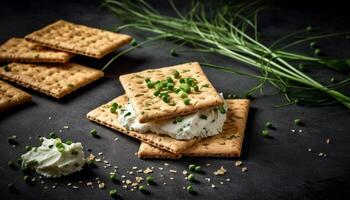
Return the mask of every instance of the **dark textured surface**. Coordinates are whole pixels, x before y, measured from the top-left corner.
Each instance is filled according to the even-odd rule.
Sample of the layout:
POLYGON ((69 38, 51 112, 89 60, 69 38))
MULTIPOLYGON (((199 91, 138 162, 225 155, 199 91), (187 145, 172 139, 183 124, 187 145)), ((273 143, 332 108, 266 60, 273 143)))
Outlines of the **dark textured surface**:
MULTIPOLYGON (((88 111, 124 93, 117 78, 119 75, 144 69, 171 65, 200 59, 200 55, 188 54, 175 58, 170 56, 169 49, 173 44, 164 42, 152 47, 141 48, 117 60, 106 72, 106 77, 59 101, 24 88, 33 95, 33 102, 0 115, 0 191, 1 199, 108 199, 108 189, 117 188, 121 197, 125 199, 252 199, 348 199, 350 184, 350 116, 349 111, 340 105, 325 107, 305 107, 291 106, 277 109, 272 106, 284 101, 268 86, 265 95, 257 98, 252 103, 243 151, 242 159, 249 170, 245 173, 240 172, 239 168, 234 167, 233 159, 185 158, 176 161, 152 160, 140 160, 134 154, 138 149, 139 142, 116 132, 88 121, 85 116, 88 111), (64 139, 71 139, 75 141, 81 141, 86 149, 91 148, 95 154, 102 151, 112 165, 118 165, 120 174, 123 174, 133 166, 144 168, 149 166, 164 167, 164 171, 155 170, 154 176, 159 185, 150 187, 151 193, 146 196, 137 191, 133 192, 122 189, 121 184, 114 184, 108 180, 108 173, 113 169, 104 169, 101 164, 91 172, 87 170, 61 179, 46 179, 44 184, 38 182, 33 186, 25 185, 21 171, 10 170, 7 164, 8 160, 16 160, 24 151, 25 145, 38 145, 37 135, 45 136, 52 131, 58 132, 61 128, 60 136, 64 139), (197 163, 202 165, 206 174, 198 175, 199 183, 193 184, 198 195, 191 195, 181 188, 188 184, 180 172, 191 163, 197 163), (266 121, 271 121, 277 128, 271 132, 275 139, 265 139, 259 134, 266 121), (103 190, 95 189, 88 188, 85 183, 99 176, 106 184, 107 188, 103 190), (228 171, 224 177, 214 177, 211 172, 223 165, 228 171), (15 148, 7 144, 7 137, 13 134, 18 136, 19 145, 15 148), (20 194, 10 194, 7 188, 7 183, 14 183, 19 190, 20 194), (306 122, 304 127, 296 127, 293 123, 293 119, 301 117, 306 122), (88 131, 94 127, 102 137, 96 140, 90 136, 88 131), (170 174, 167 169, 177 169, 179 174, 174 176, 176 180, 169 180, 170 174), (212 181, 218 188, 213 190, 203 177, 211 177, 212 181), (316 155, 319 151, 327 154, 327 158, 320 158, 316 155), (78 190, 66 186, 69 182, 80 187, 78 190), (301 134, 292 134, 290 129, 303 130, 301 134), (328 145, 324 142, 327 138, 331 138, 332 143, 328 145), (57 189, 50 189, 54 183, 58 183, 57 189), (170 166, 165 168, 164 162, 168 162, 170 166), (211 167, 204 167, 206 163, 211 163, 211 167), (232 182, 226 182, 225 178, 230 178, 232 182), (62 129, 67 124, 70 129, 62 129), (312 148, 313 152, 308 152, 307 148, 312 148), (219 181, 224 181, 224 185, 220 185, 219 181), (116 136, 120 141, 113 141, 116 136), (78 184, 81 179, 84 184, 78 184), (45 191, 44 186, 50 187, 45 191)), ((13 36, 21 37, 58 19, 64 19, 79 23, 107 29, 115 25, 118 21, 106 10, 100 7, 97 1, 70 1, 11 1, 2 4, 0 8, 0 43, 13 36)), ((349 9, 341 5, 332 6, 325 4, 328 8, 296 3, 285 7, 280 3, 263 15, 261 28, 266 41, 271 41, 284 34, 311 24, 331 30, 347 30, 350 26, 349 9)), ((203 69, 218 90, 227 93, 241 93, 252 85, 255 81, 240 77, 234 77, 209 69, 203 69)), ((101 60, 89 59, 81 57, 73 58, 76 62, 100 69, 111 56, 101 60)), ((344 40, 338 45, 326 43, 327 49, 335 55, 343 55, 349 47, 344 40)), ((214 55, 208 58, 212 62, 234 66, 240 69, 251 69, 241 64, 214 55)), ((316 72, 315 76, 329 80, 330 71, 316 72)), ((139 39, 141 34, 130 33, 139 39)), ((162 4, 158 6, 166 11, 162 4)))

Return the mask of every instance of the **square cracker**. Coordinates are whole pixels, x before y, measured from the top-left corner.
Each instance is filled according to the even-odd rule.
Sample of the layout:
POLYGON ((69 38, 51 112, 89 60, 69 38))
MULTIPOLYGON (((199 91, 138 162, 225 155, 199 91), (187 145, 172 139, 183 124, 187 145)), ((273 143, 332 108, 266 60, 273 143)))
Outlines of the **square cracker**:
POLYGON ((73 54, 65 52, 55 50, 40 46, 40 45, 25 40, 21 38, 11 38, 2 45, 0 47, 0 62, 39 62, 62 63, 66 63, 73 55, 73 54))
POLYGON ((31 95, 19 89, 18 89, 11 85, 5 82, 0 80, 0 112, 8 109, 15 106, 22 104, 31 100, 31 95))
POLYGON ((186 140, 177 140, 165 135, 161 135, 153 133, 140 133, 133 131, 126 130, 118 121, 118 113, 110 113, 110 108, 113 103, 117 103, 119 105, 126 105, 128 101, 127 95, 122 95, 111 101, 91 111, 87 114, 87 118, 98 123, 106 126, 130 136, 157 147, 177 154, 180 153, 194 144, 198 139, 186 140))
POLYGON ((249 107, 249 100, 243 99, 235 100, 226 100, 228 107, 227 119, 224 124, 223 132, 215 136, 209 137, 204 139, 187 149, 181 154, 174 154, 170 152, 162 150, 146 143, 141 143, 138 153, 139 158, 168 158, 172 159, 181 158, 181 156, 202 157, 239 157, 241 153, 242 144, 244 136, 244 132, 248 115, 249 107))
POLYGON ((94 28, 89 27, 82 25, 75 24, 62 20, 58 20, 58 21, 45 27, 24 37, 29 40, 40 44, 40 45, 73 53, 97 58, 100 58, 107 54, 112 52, 123 45, 127 44, 131 41, 132 37, 128 35, 116 33, 94 28))
POLYGON ((193 62, 174 66, 157 69, 151 69, 135 73, 120 76, 120 80, 126 93, 134 107, 137 116, 140 122, 142 123, 155 120, 161 120, 175 117, 181 115, 186 115, 197 112, 199 110, 222 105, 223 101, 202 70, 198 62, 193 62), (155 97, 154 94, 155 89, 149 89, 145 80, 149 78, 153 81, 160 81, 166 79, 166 77, 172 77, 175 83, 175 87, 179 87, 179 79, 175 79, 172 74, 175 69, 180 73, 180 78, 185 78, 189 77, 194 78, 198 81, 199 91, 193 91, 187 96, 190 100, 190 105, 185 105, 182 98, 174 92, 169 93, 170 100, 175 102, 176 105, 170 105, 162 101, 159 97, 155 97), (203 87, 204 84, 208 87, 203 87))
POLYGON ((0 77, 23 86, 28 87, 56 98, 60 98, 98 79, 104 75, 102 71, 87 67, 77 64, 73 63, 57 64, 30 64, 16 63, 12 63, 7 65, 7 67, 1 67, 0 72, 0 77))

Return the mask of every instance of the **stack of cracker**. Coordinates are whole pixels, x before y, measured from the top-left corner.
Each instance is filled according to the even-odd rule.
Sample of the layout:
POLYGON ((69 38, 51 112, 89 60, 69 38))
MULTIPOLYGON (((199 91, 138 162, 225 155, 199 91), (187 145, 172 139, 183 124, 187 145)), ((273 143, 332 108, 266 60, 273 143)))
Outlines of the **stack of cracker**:
MULTIPOLYGON (((60 98, 100 78, 105 74, 102 71, 91 68, 76 63, 68 62, 75 54, 96 58, 100 58, 114 51, 120 47, 130 42, 132 38, 130 36, 107 31, 71 23, 63 20, 58 21, 28 35, 23 38, 11 38, 0 46, 0 62, 13 62, 0 68, 0 77, 5 80, 18 84, 57 98, 60 98)), ((23 91, 14 88, 11 92, 2 89, 12 87, 4 82, 0 82, 0 110, 5 109, 24 102, 31 99, 26 97, 20 101, 17 99, 23 91), (19 95, 10 96, 8 93, 15 93, 19 95), (14 105, 8 102, 16 102, 14 105)), ((27 97, 29 94, 25 93, 27 97)))
POLYGON ((198 63, 195 62, 157 69, 152 69, 130 74, 120 76, 120 80, 124 89, 126 94, 118 97, 107 103, 91 111, 87 114, 87 118, 100 124, 104 125, 141 141, 138 153, 139 158, 160 158, 177 159, 183 156, 189 156, 196 157, 200 156, 207 157, 236 157, 240 156, 249 107, 249 100, 245 99, 235 99, 223 100, 209 81, 198 63), (205 109, 212 108, 223 105, 226 100, 227 109, 226 113, 227 117, 221 133, 207 138, 194 138, 186 140, 178 140, 167 135, 149 132, 143 133, 127 129, 120 123, 118 113, 110 109, 116 105, 123 108, 129 101, 132 105, 140 123, 144 123, 161 120, 171 119, 180 116, 185 116, 199 111, 205 109), (194 78, 204 86, 199 88, 196 92, 192 92, 188 94, 189 103, 184 104, 183 98, 178 96, 175 92, 169 94, 170 103, 154 97, 154 90, 149 88, 145 82, 150 76, 153 81, 163 80, 172 75, 174 71, 180 72, 183 78, 190 77, 194 78))

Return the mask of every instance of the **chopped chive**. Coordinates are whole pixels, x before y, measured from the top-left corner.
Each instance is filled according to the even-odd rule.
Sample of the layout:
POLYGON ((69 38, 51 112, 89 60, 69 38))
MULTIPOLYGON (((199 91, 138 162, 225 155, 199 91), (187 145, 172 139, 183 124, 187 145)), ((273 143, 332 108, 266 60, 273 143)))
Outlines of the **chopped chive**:
POLYGON ((154 178, 151 176, 147 176, 146 178, 146 182, 149 184, 154 184, 155 182, 154 183, 154 178))
POLYGON ((109 191, 109 195, 113 198, 117 198, 118 196, 117 189, 112 189, 109 191))
POLYGON ((71 145, 73 142, 71 140, 67 140, 65 143, 68 145, 71 145))
POLYGON ((175 119, 176 122, 182 122, 183 118, 182 116, 177 116, 175 119))
POLYGON ((171 54, 171 55, 175 57, 180 55, 173 49, 172 48, 170 52, 171 54))
POLYGON ((194 164, 190 164, 189 167, 190 172, 191 171, 195 171, 195 169, 196 165, 194 164))
POLYGON ((151 82, 150 78, 146 78, 145 81, 146 83, 151 82))
POLYGON ((10 71, 10 67, 9 69, 8 65, 4 65, 6 66, 3 66, 5 72, 9 72, 10 71))
POLYGON ((262 133, 263 137, 269 137, 270 135, 269 136, 269 131, 265 129, 261 131, 263 132, 262 133))
POLYGON ((169 90, 173 90, 174 88, 174 84, 172 83, 168 83, 167 86, 168 91, 169 90))
POLYGON ((271 122, 266 122, 265 125, 265 127, 270 129, 274 127, 273 126, 271 122))
POLYGON ((226 112, 225 108, 223 107, 225 106, 221 106, 220 105, 219 110, 221 114, 225 114, 226 112))
POLYGON ((158 90, 154 92, 153 95, 155 96, 159 96, 160 92, 160 90, 158 90))
POLYGON ((185 83, 185 79, 182 78, 178 81, 181 83, 185 83))
POLYGON ((137 40, 133 39, 131 42, 132 47, 133 46, 137 46, 138 44, 137 40))
POLYGON ((156 91, 157 91, 161 90, 163 86, 162 83, 156 83, 154 87, 155 87, 156 91))
POLYGON ((189 93, 191 92, 191 89, 189 84, 185 83, 181 83, 180 86, 180 87, 184 92, 189 93))
POLYGON ((17 170, 18 168, 15 164, 14 162, 10 161, 9 160, 8 165, 9 167, 14 170, 17 170))
POLYGON ((32 149, 32 147, 28 145, 26 146, 25 147, 25 151, 28 152, 32 149))
POLYGON ((50 132, 49 135, 50 138, 54 139, 58 138, 57 134, 53 132, 50 132))
POLYGON ((207 118, 207 116, 202 114, 201 116, 200 114, 200 119, 202 119, 206 120, 207 118))
POLYGON ((203 84, 201 87, 201 88, 206 87, 206 88, 209 87, 209 84, 203 84))
POLYGON ((313 30, 312 26, 307 26, 306 29, 307 32, 311 32, 313 30))
POLYGON ((147 82, 147 87, 150 88, 154 88, 155 87, 155 83, 153 82, 147 82))
POLYGON ((17 144, 17 140, 16 142, 17 136, 15 135, 11 135, 13 136, 9 136, 8 139, 8 143, 11 145, 16 145, 17 144))
POLYGON ((127 112, 124 116, 125 117, 132 115, 131 114, 131 112, 127 112))
POLYGON ((63 143, 59 142, 56 144, 56 148, 57 148, 60 153, 61 151, 61 153, 65 151, 65 147, 63 143))
POLYGON ((312 48, 316 48, 317 47, 317 43, 315 42, 310 42, 310 47, 312 48))
POLYGON ((111 113, 116 113, 117 107, 111 107, 110 110, 111 113))
POLYGON ((194 190, 192 185, 188 185, 186 188, 187 191, 191 193, 195 192, 194 191, 194 190))
POLYGON ((194 174, 189 174, 187 178, 189 181, 194 182, 195 180, 195 178, 194 174))
POLYGON ((98 137, 98 133, 97 133, 96 129, 92 129, 91 131, 90 129, 90 133, 93 137, 97 138, 98 137))
POLYGON ((67 84, 67 86, 72 88, 73 87, 75 86, 72 84, 67 84))
POLYGON ((189 95, 185 92, 181 90, 179 93, 179 96, 182 98, 187 98, 188 96, 189 95))
POLYGON ((167 77, 167 82, 169 83, 173 83, 173 79, 171 77, 167 77))
POLYGON ((298 118, 299 119, 295 119, 294 122, 297 126, 299 126, 303 125, 303 124, 302 120, 298 118))
POLYGON ((189 105, 190 103, 190 99, 186 98, 183 100, 185 105, 189 105))
POLYGON ((143 193, 147 193, 148 192, 145 186, 141 185, 140 185, 138 189, 143 193))
POLYGON ((173 70, 172 72, 173 76, 177 79, 180 77, 180 73, 176 70, 173 70))
POLYGON ((197 173, 201 172, 201 167, 198 165, 196 166, 194 171, 197 173))
POLYGON ((170 106, 175 106, 176 104, 176 102, 174 101, 172 101, 168 103, 170 106))
POLYGON ((317 47, 314 51, 314 53, 316 56, 320 56, 322 53, 320 49, 318 48, 317 47))
POLYGON ((193 87, 195 91, 199 91, 199 89, 198 85, 194 85, 193 87))
POLYGON ((119 180, 118 179, 116 173, 111 173, 109 177, 111 181, 115 182, 119 180))
POLYGON ((165 103, 168 103, 169 101, 169 96, 165 95, 164 96, 163 94, 162 99, 165 103))

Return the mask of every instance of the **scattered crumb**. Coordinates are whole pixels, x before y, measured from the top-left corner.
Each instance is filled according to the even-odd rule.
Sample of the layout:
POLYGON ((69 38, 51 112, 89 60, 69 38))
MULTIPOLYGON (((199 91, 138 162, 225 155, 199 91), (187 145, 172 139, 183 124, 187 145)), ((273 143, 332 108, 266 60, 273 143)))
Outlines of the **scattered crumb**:
POLYGON ((169 172, 172 173, 177 173, 177 171, 175 170, 170 169, 169 172))
POLYGON ((223 175, 228 171, 222 166, 214 172, 214 175, 223 175))
POLYGON ((228 182, 232 181, 228 178, 225 180, 228 182))
POLYGON ((116 141, 117 141, 120 139, 118 138, 113 139, 116 141))
POLYGON ((125 181, 127 185, 129 185, 133 182, 131 181, 128 179, 125 181))
POLYGON ((211 187, 214 189, 217 187, 213 184, 211 184, 211 187))
POLYGON ((236 161, 235 162, 235 166, 240 166, 244 163, 242 161, 238 160, 236 161))
POLYGON ((308 148, 308 151, 311 152, 313 150, 310 148, 308 148))
POLYGON ((160 167, 157 169, 162 170, 165 168, 160 167))
POLYGON ((206 163, 206 166, 211 166, 211 164, 210 163, 206 163))
POLYGON ((204 179, 208 182, 212 181, 211 180, 211 179, 207 177, 207 178, 204 179))
POLYGON ((242 167, 241 171, 244 172, 248 171, 248 168, 246 167, 242 167))
POLYGON ((98 184, 98 188, 100 189, 104 189, 105 187, 105 183, 102 182, 98 184))
POLYGON ((133 166, 132 169, 135 170, 139 168, 137 166, 133 166))
POLYGON ((318 155, 320 157, 322 157, 324 155, 321 151, 318 155))
POLYGON ((91 182, 87 182, 86 185, 88 186, 92 186, 94 184, 91 182))
POLYGON ((220 184, 223 185, 225 183, 221 181, 220 184))
POLYGON ((169 166, 169 164, 168 163, 164 163, 164 166, 169 166))
POLYGON ((153 170, 148 167, 144 170, 143 171, 144 174, 148 174, 153 172, 153 170))
POLYGON ((103 152, 99 152, 98 154, 99 156, 103 155, 103 152))
POLYGON ((189 174, 188 173, 186 170, 183 170, 182 174, 185 175, 189 174))
POLYGON ((79 189, 79 187, 74 185, 71 187, 74 189, 79 189))
POLYGON ((326 144, 330 144, 331 142, 330 138, 327 138, 326 140, 326 144))

